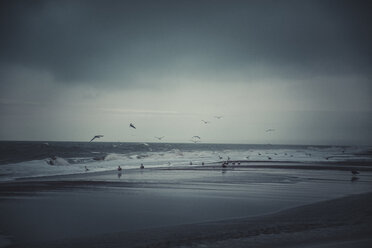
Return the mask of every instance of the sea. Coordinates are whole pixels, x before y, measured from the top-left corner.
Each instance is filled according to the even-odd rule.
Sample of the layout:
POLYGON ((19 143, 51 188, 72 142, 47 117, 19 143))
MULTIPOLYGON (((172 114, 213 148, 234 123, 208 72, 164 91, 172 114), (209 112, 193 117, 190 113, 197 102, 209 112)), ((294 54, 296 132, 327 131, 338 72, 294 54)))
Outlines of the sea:
POLYGON ((372 162, 372 147, 366 146, 318 146, 296 145, 282 145, 232 144, 179 143, 131 143, 109 142, 68 142, 0 141, 0 181, 7 181, 25 178, 86 173, 115 170, 120 166, 123 170, 130 169, 137 169, 143 164, 145 168, 197 166, 221 163, 225 161, 240 161, 250 163, 269 162, 275 164, 275 162, 287 163, 315 163, 320 164, 324 163, 353 162, 361 161, 367 163, 372 162))

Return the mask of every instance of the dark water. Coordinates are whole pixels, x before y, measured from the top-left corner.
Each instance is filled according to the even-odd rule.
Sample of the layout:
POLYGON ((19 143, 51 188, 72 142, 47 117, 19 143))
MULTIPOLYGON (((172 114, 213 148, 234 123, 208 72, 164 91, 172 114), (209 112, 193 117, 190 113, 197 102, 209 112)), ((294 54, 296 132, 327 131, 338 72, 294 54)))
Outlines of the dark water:
MULTIPOLYGON (((240 144, 221 144, 165 143, 129 143, 107 142, 62 142, 8 141, 0 141, 0 164, 4 164, 15 163, 33 160, 39 160, 55 156, 66 159, 78 157, 83 158, 91 158, 93 153, 95 157, 102 157, 112 153, 128 155, 149 152, 167 152, 173 150, 179 150, 183 152, 202 151, 208 151, 219 152, 227 150, 241 151, 258 150, 278 150, 283 149, 290 150, 325 149, 333 148, 329 146, 315 146, 293 145, 262 145, 240 144)), ((337 147, 337 149, 346 149, 349 147, 337 147)), ((366 153, 371 153, 371 150, 362 150, 366 153)))

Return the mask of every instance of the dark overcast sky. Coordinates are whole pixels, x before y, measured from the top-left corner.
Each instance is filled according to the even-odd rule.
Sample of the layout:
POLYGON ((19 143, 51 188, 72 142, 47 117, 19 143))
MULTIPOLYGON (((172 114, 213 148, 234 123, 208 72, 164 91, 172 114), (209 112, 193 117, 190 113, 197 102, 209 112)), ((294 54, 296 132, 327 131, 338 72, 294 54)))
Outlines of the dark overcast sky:
MULTIPOLYGON (((41 131, 38 120, 57 112, 69 113, 63 101, 80 106, 89 107, 89 111, 97 113, 97 108, 113 109, 128 112, 177 113, 214 114, 222 111, 224 115, 274 110, 281 111, 348 111, 343 114, 362 112, 363 117, 356 127, 342 126, 341 130, 363 130, 369 134, 362 142, 367 143, 372 136, 370 128, 366 128, 371 123, 372 69, 372 28, 371 1, 6 1, 2 0, 0 8, 0 111, 8 120, 1 128, 0 139, 23 139, 6 131, 16 122, 29 120, 31 127, 19 126, 15 133, 22 129, 25 139, 62 139, 61 136, 48 136, 53 130, 41 131), (209 91, 212 98, 230 97, 231 107, 222 107, 212 100, 201 101, 209 91), (234 95, 245 91, 253 96, 249 99, 236 101, 234 95), (193 104, 186 102, 192 89, 199 93, 193 104), (159 103, 158 95, 164 96, 166 92, 178 96, 159 103), (35 111, 36 117, 25 117, 25 111, 35 111), (143 98, 140 103, 131 98, 134 94, 143 98), (210 105, 200 112, 197 104, 210 105), (132 99, 131 103, 117 100, 121 98, 132 99), (36 129, 37 136, 26 135, 36 129), (55 107, 42 110, 47 104, 55 107)), ((263 121, 256 124, 256 128, 265 125, 278 125, 278 119, 269 121, 260 115, 263 121)), ((80 120, 81 125, 68 123, 69 128, 82 129, 84 121, 80 120)), ((257 143, 261 141, 259 136, 248 136, 241 139, 248 142, 252 137, 257 143)), ((240 132, 246 129, 249 119, 242 119, 240 132)), ((287 134, 279 135, 276 142, 285 142, 287 134)), ((328 140, 319 142, 332 143, 338 133, 334 133, 328 140)), ((324 119, 327 127, 332 129, 331 120, 324 119)), ((301 136, 296 142, 306 142, 307 136, 301 136)), ((220 141, 241 142, 221 137, 220 141)), ((284 126, 293 128, 295 124, 285 122, 284 126)), ((286 113, 286 120, 291 119, 292 115, 286 113)), ((59 121, 55 129, 63 128, 59 121)), ((328 131, 324 129, 319 135, 328 131)))

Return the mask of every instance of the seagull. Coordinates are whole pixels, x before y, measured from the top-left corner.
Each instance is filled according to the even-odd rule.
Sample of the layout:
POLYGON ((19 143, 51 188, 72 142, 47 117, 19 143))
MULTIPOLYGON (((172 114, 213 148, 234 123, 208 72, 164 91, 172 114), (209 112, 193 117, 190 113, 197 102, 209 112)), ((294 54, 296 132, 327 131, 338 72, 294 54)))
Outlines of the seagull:
POLYGON ((88 142, 92 142, 94 139, 103 137, 103 135, 96 135, 88 142))
POLYGON ((158 137, 155 136, 156 139, 161 140, 166 136, 158 137))
POLYGON ((213 116, 217 119, 221 119, 223 117, 221 116, 213 116))
POLYGON ((201 142, 198 140, 190 140, 191 142, 196 143, 201 142))
POLYGON ((360 173, 356 170, 352 170, 351 173, 354 175, 356 175, 360 173))
POLYGON ((211 122, 209 121, 201 120, 201 121, 205 123, 203 124, 207 124, 211 122))
POLYGON ((267 129, 264 131, 269 132, 275 131, 275 129, 267 129))
POLYGON ((137 128, 135 127, 131 122, 129 126, 135 129, 137 128))
POLYGON ((195 136, 191 137, 194 138, 201 139, 200 136, 195 136))

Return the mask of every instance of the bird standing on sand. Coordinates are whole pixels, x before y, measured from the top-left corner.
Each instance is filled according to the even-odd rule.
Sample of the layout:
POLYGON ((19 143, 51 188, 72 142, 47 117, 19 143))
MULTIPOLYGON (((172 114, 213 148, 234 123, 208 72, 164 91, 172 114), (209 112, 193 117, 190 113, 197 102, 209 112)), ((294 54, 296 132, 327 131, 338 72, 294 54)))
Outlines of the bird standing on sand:
POLYGON ((135 127, 131 122, 129 126, 135 129, 137 128, 135 127))
POLYGON ((360 179, 359 178, 359 177, 356 176, 359 174, 359 171, 355 170, 353 170, 351 171, 352 175, 351 181, 354 182, 360 179))
POLYGON ((92 142, 94 139, 103 137, 103 135, 96 135, 88 142, 92 142))

